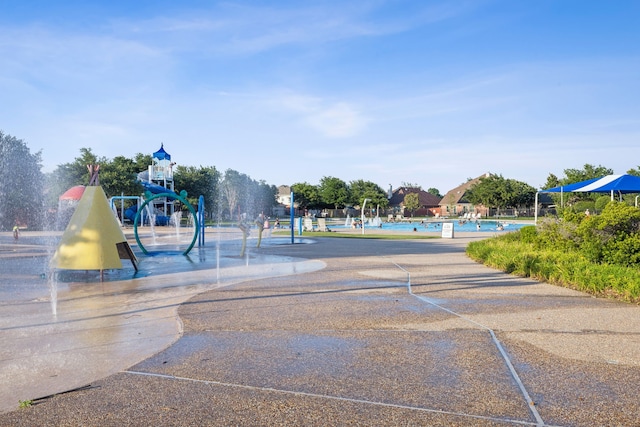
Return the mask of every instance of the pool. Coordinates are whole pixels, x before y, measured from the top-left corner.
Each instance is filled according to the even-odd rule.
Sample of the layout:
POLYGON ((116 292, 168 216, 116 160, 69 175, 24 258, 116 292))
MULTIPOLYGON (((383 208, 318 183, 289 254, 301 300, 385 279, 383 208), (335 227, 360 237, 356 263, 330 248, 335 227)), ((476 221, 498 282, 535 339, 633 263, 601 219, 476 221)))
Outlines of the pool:
MULTIPOLYGON (((422 220, 409 221, 409 220, 398 222, 379 222, 377 225, 375 220, 369 219, 365 225, 365 230, 373 230, 377 229, 393 231, 412 231, 423 232, 441 232, 443 222, 454 223, 454 231, 466 232, 469 231, 498 231, 511 231, 519 229, 530 224, 510 221, 484 220, 469 220, 465 221, 451 220, 443 220, 439 221, 435 220, 421 221, 422 220), (499 225, 502 225, 502 230, 499 229, 499 225)), ((347 226, 346 222, 337 222, 326 224, 331 228, 351 228, 351 225, 347 226)))

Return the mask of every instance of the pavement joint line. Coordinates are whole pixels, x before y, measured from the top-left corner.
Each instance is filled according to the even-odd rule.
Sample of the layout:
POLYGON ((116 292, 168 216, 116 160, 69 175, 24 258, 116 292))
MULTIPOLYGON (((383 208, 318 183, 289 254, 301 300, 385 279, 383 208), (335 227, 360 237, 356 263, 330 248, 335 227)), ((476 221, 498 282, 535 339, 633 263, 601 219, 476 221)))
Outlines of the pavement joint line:
POLYGON ((211 380, 205 380, 164 374, 126 370, 122 373, 128 374, 153 377, 163 379, 182 381, 236 388, 258 391, 262 391, 283 394, 332 400, 361 404, 408 410, 445 415, 449 415, 488 421, 492 421, 508 423, 515 425, 530 426, 539 426, 541 425, 527 421, 517 420, 456 412, 397 404, 373 401, 321 394, 265 387, 237 384, 211 380))
POLYGON ((498 349, 510 372, 513 378, 516 382, 527 403, 528 408, 536 420, 536 424, 534 425, 541 427, 546 425, 535 407, 535 403, 531 398, 515 369, 509 357, 492 329, 487 326, 462 315, 435 302, 429 298, 424 296, 414 294, 412 290, 410 279, 410 272, 392 260, 393 264, 403 271, 407 273, 408 279, 407 287, 409 294, 424 302, 436 307, 465 321, 473 324, 489 332, 490 335, 494 343, 498 349))

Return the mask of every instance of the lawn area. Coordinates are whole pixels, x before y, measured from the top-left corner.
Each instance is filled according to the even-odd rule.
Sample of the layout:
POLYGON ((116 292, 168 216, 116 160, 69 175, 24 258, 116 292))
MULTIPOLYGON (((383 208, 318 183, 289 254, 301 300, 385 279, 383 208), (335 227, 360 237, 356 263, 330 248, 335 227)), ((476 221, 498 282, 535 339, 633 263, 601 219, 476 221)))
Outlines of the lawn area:
MULTIPOLYGON (((342 238, 376 239, 393 240, 419 240, 440 238, 440 236, 414 233, 400 233, 396 234, 386 233, 380 233, 376 234, 368 231, 366 234, 362 234, 361 231, 356 232, 354 231, 349 231, 347 232, 303 232, 301 236, 295 233, 295 237, 319 237, 342 238)), ((280 230, 271 232, 273 236, 290 236, 290 230, 280 230)))

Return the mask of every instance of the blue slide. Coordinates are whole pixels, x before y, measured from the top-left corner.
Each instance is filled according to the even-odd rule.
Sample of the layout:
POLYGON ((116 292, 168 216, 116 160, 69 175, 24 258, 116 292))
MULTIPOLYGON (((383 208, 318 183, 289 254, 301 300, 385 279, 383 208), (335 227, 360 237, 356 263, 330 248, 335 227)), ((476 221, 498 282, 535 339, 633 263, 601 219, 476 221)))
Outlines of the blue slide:
MULTIPOLYGON (((143 187, 145 191, 148 191, 153 194, 170 193, 172 191, 164 187, 142 179, 138 180, 143 187)), ((137 213, 137 206, 134 205, 127 209, 124 214, 127 219, 134 221, 137 213)), ((162 215, 156 215, 155 225, 162 226, 169 224, 169 217, 162 215)), ((145 216, 143 212, 143 221, 145 221, 144 216, 145 216)))
POLYGON ((158 185, 148 181, 139 180, 145 191, 148 191, 153 194, 167 193, 171 193, 171 190, 167 189, 164 187, 160 185, 158 185))

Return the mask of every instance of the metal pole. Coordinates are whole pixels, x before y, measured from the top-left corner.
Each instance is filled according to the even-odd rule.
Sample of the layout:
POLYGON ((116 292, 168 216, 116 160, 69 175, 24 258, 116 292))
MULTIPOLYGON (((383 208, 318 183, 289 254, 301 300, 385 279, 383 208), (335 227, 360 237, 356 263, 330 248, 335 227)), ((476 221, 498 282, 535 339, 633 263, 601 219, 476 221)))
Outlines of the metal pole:
POLYGON ((295 192, 291 191, 290 196, 290 219, 291 239, 291 244, 294 244, 294 230, 295 222, 294 201, 294 193, 295 192))
POLYGON ((366 234, 365 233, 365 219, 364 214, 366 203, 366 202, 372 200, 370 199, 365 198, 361 210, 361 219, 362 235, 366 234))
POLYGON ((199 246, 204 246, 205 240, 204 220, 205 212, 205 205, 204 196, 200 194, 199 198, 198 209, 198 220, 201 226, 199 236, 199 246))

